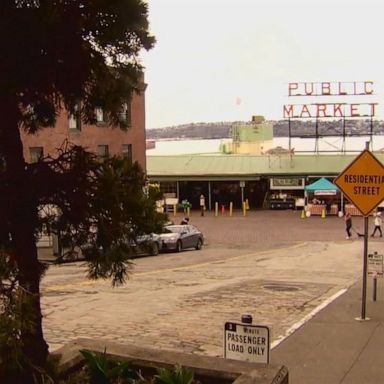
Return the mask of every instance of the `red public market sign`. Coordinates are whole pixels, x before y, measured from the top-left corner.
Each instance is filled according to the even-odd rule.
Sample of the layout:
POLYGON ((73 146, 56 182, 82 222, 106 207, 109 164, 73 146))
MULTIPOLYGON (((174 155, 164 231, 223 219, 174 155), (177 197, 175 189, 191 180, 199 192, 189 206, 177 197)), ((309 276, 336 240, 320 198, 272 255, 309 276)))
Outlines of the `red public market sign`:
MULTIPOLYGON (((370 118, 375 116, 377 103, 373 102, 363 103, 357 102, 351 103, 339 102, 325 103, 320 103, 288 104, 283 106, 283 117, 287 119, 290 118, 352 118, 365 117, 370 118)), ((293 82, 288 84, 288 97, 310 97, 315 96, 319 97, 326 96, 338 97, 357 96, 370 96, 374 95, 373 85, 373 81, 364 81, 360 82, 293 82)))

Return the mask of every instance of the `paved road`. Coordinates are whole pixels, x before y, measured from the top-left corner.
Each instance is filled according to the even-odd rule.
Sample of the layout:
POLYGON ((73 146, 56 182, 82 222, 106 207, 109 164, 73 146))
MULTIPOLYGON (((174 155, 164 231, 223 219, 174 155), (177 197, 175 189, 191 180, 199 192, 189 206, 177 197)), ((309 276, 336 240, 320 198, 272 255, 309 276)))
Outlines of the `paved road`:
MULTIPOLYGON (((202 229, 207 238, 207 246, 201 251, 185 251, 179 254, 168 253, 159 256, 135 259, 130 281, 122 287, 111 288, 109 281, 90 281, 85 278, 85 268, 79 263, 51 266, 42 284, 45 335, 52 350, 77 337, 94 337, 123 343, 127 342, 213 356, 223 356, 223 323, 229 320, 239 320, 241 313, 253 314, 254 323, 270 325, 272 333, 273 346, 277 344, 320 305, 357 280, 361 275, 362 241, 358 238, 348 241, 344 239, 344 222, 336 217, 300 219, 300 212, 288 211, 265 212, 252 212, 247 218, 238 213, 234 217, 192 216, 190 221, 202 229)), ((375 240, 370 243, 372 251, 381 245, 381 240, 375 240)), ((362 219, 354 219, 356 226, 362 228, 362 219)))

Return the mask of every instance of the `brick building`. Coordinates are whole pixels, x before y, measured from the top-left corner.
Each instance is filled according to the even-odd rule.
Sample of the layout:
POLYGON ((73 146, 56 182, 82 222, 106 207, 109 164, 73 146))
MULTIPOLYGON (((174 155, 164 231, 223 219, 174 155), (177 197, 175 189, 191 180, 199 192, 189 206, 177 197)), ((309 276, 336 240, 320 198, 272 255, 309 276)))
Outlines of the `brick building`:
POLYGON ((146 147, 145 126, 145 89, 139 94, 134 93, 130 105, 126 105, 121 117, 126 119, 129 126, 125 132, 117 127, 108 126, 103 120, 103 112, 101 108, 96 110, 96 114, 98 122, 96 125, 89 125, 81 122, 64 110, 60 114, 54 127, 48 127, 43 129, 34 135, 29 135, 22 131, 22 139, 24 150, 24 157, 26 162, 33 162, 40 156, 50 155, 54 157, 57 150, 65 141, 81 146, 101 156, 110 155, 122 155, 127 156, 141 165, 144 170, 146 169, 146 160, 145 151, 146 147))

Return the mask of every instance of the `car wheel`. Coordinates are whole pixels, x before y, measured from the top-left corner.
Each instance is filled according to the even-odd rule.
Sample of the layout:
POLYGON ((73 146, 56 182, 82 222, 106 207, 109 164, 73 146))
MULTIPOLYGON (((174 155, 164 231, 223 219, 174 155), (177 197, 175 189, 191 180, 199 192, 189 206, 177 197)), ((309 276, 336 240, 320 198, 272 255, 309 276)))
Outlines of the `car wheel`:
POLYGON ((156 243, 153 243, 151 247, 151 252, 149 253, 153 256, 155 256, 159 254, 159 247, 158 243, 154 242, 156 243))
POLYGON ((178 240, 176 244, 176 250, 177 252, 181 252, 182 248, 182 244, 180 240, 178 240))
POLYGON ((201 250, 202 248, 202 240, 200 239, 199 238, 195 247, 196 250, 201 250))

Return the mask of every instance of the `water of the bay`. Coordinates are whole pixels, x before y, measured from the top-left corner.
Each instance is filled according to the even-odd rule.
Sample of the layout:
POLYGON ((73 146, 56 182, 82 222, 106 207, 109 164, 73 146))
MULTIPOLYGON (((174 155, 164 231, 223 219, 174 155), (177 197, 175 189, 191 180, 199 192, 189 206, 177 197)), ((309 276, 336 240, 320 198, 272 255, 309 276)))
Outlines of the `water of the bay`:
MULTIPOLYGON (((272 148, 281 147, 287 149, 293 149, 295 153, 312 154, 318 152, 333 154, 345 152, 353 152, 358 153, 365 149, 365 143, 371 140, 370 151, 384 151, 384 136, 372 136, 372 141, 369 136, 349 137, 344 138, 342 137, 330 136, 316 139, 310 138, 299 138, 277 137, 273 139, 272 148)), ((201 154, 220 154, 220 144, 223 140, 227 141, 230 139, 209 139, 207 140, 162 140, 156 141, 156 147, 146 151, 147 156, 164 155, 201 154)))

